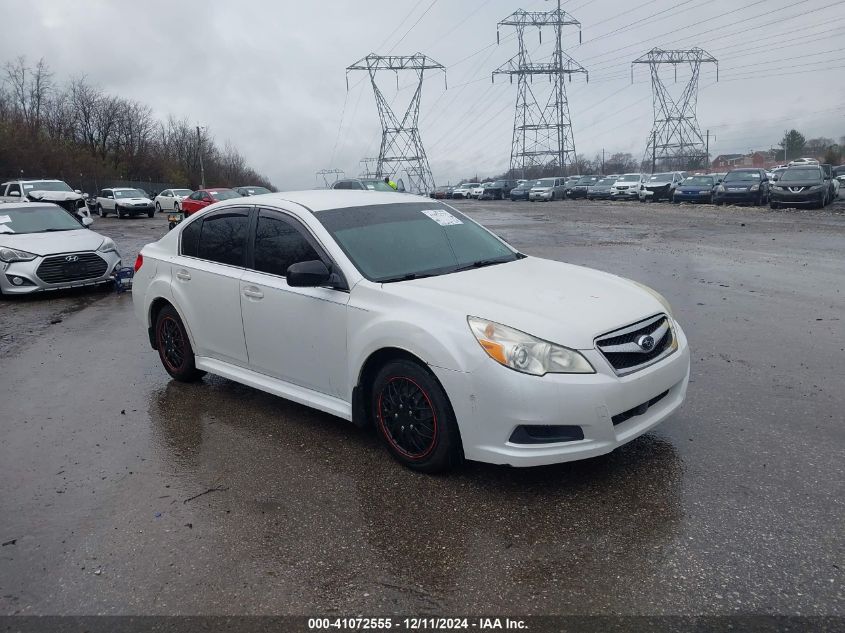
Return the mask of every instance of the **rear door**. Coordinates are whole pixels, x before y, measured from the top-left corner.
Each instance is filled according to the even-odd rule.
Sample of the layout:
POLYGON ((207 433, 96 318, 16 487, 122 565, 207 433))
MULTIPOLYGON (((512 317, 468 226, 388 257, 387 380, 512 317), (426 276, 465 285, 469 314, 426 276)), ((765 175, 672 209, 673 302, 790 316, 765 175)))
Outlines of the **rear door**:
POLYGON ((250 219, 250 209, 246 207, 229 207, 211 213, 187 225, 181 234, 180 254, 173 262, 171 284, 175 300, 193 337, 196 355, 209 357, 246 367, 247 359, 240 305, 240 283, 246 261, 250 219))
POLYGON ((286 276, 287 268, 294 263, 320 259, 331 267, 333 263, 310 232, 295 216, 276 210, 260 209, 254 226, 253 263, 240 280, 240 298, 244 331, 251 369, 314 391, 348 400, 349 394, 347 367, 346 312, 350 293, 332 288, 297 288, 288 286, 286 276))

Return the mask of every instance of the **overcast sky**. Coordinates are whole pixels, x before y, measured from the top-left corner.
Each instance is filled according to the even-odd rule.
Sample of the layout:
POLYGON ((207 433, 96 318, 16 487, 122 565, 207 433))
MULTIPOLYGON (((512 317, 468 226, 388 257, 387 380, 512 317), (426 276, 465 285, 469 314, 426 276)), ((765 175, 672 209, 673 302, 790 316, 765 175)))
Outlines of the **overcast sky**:
MULTIPOLYGON (((356 176, 361 157, 378 155, 380 128, 371 88, 364 74, 350 74, 348 93, 344 68, 371 52, 396 55, 422 52, 447 67, 448 91, 440 74, 426 78, 420 121, 421 134, 438 185, 472 175, 491 176, 508 169, 516 88, 501 77, 492 85, 489 74, 517 52, 511 29, 502 28, 502 44, 496 45, 496 23, 517 9, 549 10, 552 1, 485 0, 275 0, 144 0, 3 0, 6 19, 0 41, 0 60, 26 55, 32 62, 44 56, 59 80, 82 73, 109 92, 148 103, 162 119, 169 113, 208 126, 220 144, 230 139, 253 166, 283 189, 314 187, 316 170, 335 167, 356 176)), ((653 47, 680 48, 702 47, 720 60, 720 81, 716 84, 714 67, 703 68, 697 112, 702 131, 711 129, 711 155, 774 147, 786 127, 796 127, 808 137, 845 135, 845 0, 568 0, 562 6, 582 23, 583 43, 579 45, 577 28, 567 31, 566 51, 591 72, 589 84, 581 76, 566 85, 578 154, 624 151, 641 158, 652 123, 651 85, 647 67, 637 65, 632 85, 630 62, 653 47)), ((395 76, 385 72, 382 83, 396 110, 402 110, 413 90, 413 76, 400 76, 398 95, 395 76)), ((551 31, 544 33, 544 46, 539 48, 536 30, 525 36, 537 60, 550 54, 551 31)), ((689 73, 681 73, 676 91, 689 73)))

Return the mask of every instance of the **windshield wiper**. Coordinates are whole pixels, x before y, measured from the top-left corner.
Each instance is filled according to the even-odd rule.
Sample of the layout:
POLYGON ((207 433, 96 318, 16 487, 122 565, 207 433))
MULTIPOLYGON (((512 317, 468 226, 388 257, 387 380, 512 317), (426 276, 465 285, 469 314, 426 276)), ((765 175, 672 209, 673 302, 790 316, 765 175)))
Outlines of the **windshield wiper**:
POLYGON ((457 268, 452 272, 457 272, 480 268, 514 261, 515 259, 492 258, 488 259, 479 260, 467 265, 457 268))
POLYGON ((75 230, 77 229, 69 228, 49 228, 41 230, 36 232, 59 232, 64 231, 75 230))
POLYGON ((398 276, 385 279, 377 280, 381 283, 390 283, 413 280, 421 279, 436 276, 443 273, 410 273, 398 276))

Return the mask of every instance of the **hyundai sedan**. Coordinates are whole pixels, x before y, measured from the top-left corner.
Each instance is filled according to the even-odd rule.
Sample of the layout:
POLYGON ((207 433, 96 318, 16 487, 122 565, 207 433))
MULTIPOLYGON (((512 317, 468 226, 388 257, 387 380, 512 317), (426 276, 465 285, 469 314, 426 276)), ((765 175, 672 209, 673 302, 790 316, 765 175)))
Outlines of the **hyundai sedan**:
POLYGON ((56 205, 48 203, 12 203, 0 205, 0 295, 27 294, 43 291, 110 283, 115 269, 121 267, 120 256, 114 241, 88 229, 93 220, 88 217, 78 219, 56 205))
POLYGON ((523 254, 449 205, 418 196, 352 191, 309 191, 270 194, 253 204, 250 199, 228 200, 195 214, 157 242, 145 246, 137 258, 133 292, 135 309, 166 371, 177 381, 194 381, 207 371, 375 429, 390 453, 402 464, 426 472, 446 470, 465 459, 517 466, 551 464, 606 454, 655 427, 683 404, 690 374, 687 340, 664 297, 641 284, 603 272, 523 254))

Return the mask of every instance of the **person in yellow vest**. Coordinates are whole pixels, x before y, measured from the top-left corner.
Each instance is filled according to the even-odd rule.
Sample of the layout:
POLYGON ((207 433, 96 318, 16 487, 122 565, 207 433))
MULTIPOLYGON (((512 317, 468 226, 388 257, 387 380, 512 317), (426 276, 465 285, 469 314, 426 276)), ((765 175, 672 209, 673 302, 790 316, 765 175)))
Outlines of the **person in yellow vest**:
POLYGON ((390 186, 393 190, 398 190, 398 188, 397 184, 388 177, 384 177, 384 182, 390 186))

